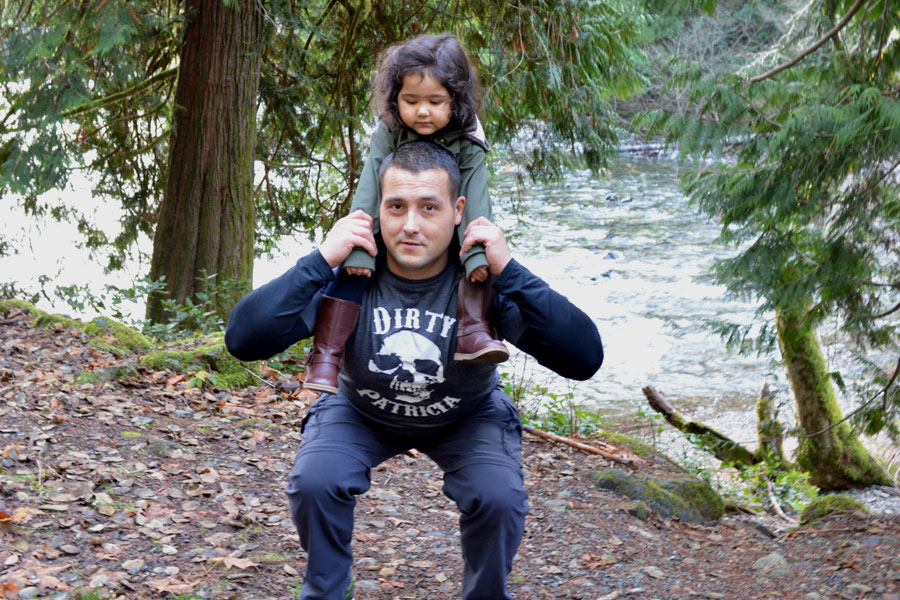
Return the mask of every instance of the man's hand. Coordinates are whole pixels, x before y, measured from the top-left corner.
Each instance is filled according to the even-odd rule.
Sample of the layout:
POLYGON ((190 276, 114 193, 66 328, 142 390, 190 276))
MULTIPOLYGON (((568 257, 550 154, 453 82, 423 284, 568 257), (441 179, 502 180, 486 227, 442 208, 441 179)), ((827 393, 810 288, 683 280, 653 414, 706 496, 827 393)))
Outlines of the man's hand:
POLYGON ((339 219, 328 233, 319 250, 325 260, 332 268, 341 265, 355 247, 360 247, 374 257, 377 253, 376 245, 373 232, 373 218, 361 210, 356 210, 343 218, 339 219))
POLYGON ((467 252, 475 243, 481 243, 485 248, 486 257, 489 264, 490 273, 495 276, 499 275, 511 259, 511 254, 503 233, 500 228, 484 217, 480 217, 469 223, 465 231, 465 238, 460 251, 461 256, 467 252))

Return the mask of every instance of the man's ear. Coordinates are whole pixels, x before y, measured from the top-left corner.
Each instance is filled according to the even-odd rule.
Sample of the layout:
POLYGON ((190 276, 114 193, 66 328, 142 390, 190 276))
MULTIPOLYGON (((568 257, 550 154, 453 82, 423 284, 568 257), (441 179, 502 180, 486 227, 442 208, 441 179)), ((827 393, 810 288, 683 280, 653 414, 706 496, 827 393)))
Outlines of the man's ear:
POLYGON ((461 223, 462 217, 466 202, 466 198, 463 196, 459 196, 456 201, 454 208, 455 208, 455 225, 459 225, 461 223))

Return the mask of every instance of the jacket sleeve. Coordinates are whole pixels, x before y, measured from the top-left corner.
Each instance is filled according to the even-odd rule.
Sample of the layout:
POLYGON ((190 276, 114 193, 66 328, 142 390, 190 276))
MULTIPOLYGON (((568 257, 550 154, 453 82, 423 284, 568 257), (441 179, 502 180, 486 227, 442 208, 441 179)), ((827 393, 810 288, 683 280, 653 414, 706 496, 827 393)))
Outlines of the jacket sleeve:
POLYGON ((563 296, 550 288, 548 284, 513 259, 495 280, 493 286, 498 293, 495 302, 498 328, 502 336, 520 349, 536 358, 540 364, 567 378, 585 380, 593 376, 603 363, 603 348, 599 332, 592 319, 563 296))
MULTIPOLYGON (((375 131, 370 138, 369 152, 358 181, 351 206, 350 212, 360 209, 373 218, 373 229, 375 233, 380 232, 380 225, 378 220, 380 199, 380 187, 378 179, 378 172, 385 157, 395 149, 394 138, 383 122, 379 121, 375 131)), ((374 258, 361 248, 354 248, 343 264, 343 268, 352 267, 361 267, 373 269, 375 265, 374 258)))
POLYGON ((319 299, 326 285, 334 279, 334 272, 319 252, 317 249, 301 259, 287 272, 244 296, 231 311, 225 333, 225 343, 229 352, 238 359, 247 361, 266 359, 284 350, 296 342, 312 335, 319 299))

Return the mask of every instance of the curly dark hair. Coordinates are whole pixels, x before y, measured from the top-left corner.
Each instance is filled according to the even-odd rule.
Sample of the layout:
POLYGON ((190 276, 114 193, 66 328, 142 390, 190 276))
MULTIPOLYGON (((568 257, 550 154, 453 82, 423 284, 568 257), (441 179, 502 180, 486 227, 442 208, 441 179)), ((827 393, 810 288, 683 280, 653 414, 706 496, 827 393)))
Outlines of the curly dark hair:
POLYGON ((446 33, 438 35, 424 34, 387 48, 379 57, 373 85, 373 100, 376 113, 392 132, 404 126, 400 117, 397 100, 405 76, 409 74, 428 75, 440 82, 450 94, 452 110, 451 124, 457 129, 472 129, 475 125, 477 111, 480 105, 480 88, 475 70, 458 40, 453 34, 446 33))

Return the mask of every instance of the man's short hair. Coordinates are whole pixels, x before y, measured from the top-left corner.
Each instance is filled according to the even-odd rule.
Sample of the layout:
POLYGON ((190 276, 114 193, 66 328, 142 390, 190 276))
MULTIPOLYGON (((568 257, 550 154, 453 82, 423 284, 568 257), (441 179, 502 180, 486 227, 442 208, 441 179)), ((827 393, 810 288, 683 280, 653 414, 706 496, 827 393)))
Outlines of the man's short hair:
POLYGON ((382 161, 378 174, 379 188, 383 182, 384 173, 391 167, 399 168, 414 173, 435 169, 444 170, 448 176, 448 186, 451 202, 458 197, 461 179, 459 167, 456 160, 449 151, 433 142, 424 140, 403 144, 391 153, 382 161))

